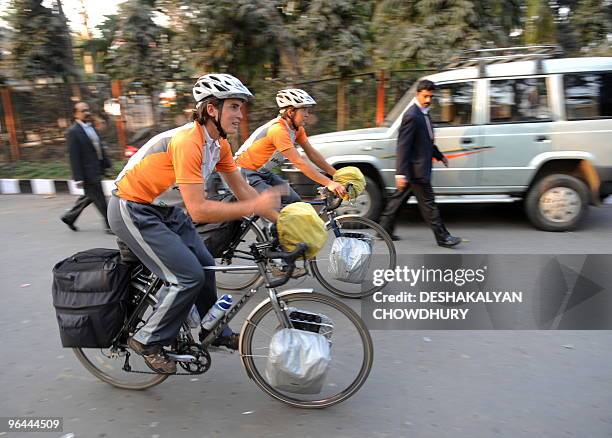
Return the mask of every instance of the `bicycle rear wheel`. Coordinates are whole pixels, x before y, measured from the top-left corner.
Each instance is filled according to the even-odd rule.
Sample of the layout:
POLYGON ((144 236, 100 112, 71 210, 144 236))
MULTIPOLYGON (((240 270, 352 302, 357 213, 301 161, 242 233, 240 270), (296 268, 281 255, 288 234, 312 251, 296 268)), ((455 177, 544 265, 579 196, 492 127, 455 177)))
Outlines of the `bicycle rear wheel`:
MULTIPOLYGON (((143 358, 124 346, 113 352, 109 349, 77 348, 73 348, 73 352, 84 367, 93 375, 99 379, 109 384, 118 388, 132 390, 142 390, 150 388, 159 384, 166 380, 171 375, 154 373, 145 363, 143 358), (130 355, 129 362, 132 372, 125 371, 123 368, 127 351, 130 355)), ((154 303, 151 300, 146 307, 141 318, 142 321, 146 321, 149 317, 153 310, 154 303)))
MULTIPOLYGON (((250 251, 249 247, 252 243, 256 242, 260 243, 265 241, 265 237, 261 229, 255 223, 251 223, 248 228, 244 231, 237 245, 234 249, 232 257, 228 259, 216 258, 215 262, 217 266, 250 266, 255 267, 257 266, 252 256, 249 255, 250 251)), ((258 286, 262 279, 258 271, 250 272, 221 272, 217 271, 215 275, 217 288, 226 291, 239 291, 258 286)))
POLYGON ((365 382, 371 370, 373 359, 373 346, 369 332, 358 314, 345 304, 333 297, 317 293, 292 292, 279 296, 279 301, 288 307, 308 312, 324 315, 333 322, 333 332, 331 336, 332 348, 332 358, 326 380, 320 393, 316 394, 297 394, 277 389, 272 385, 265 372, 270 342, 274 333, 282 327, 269 299, 246 320, 241 333, 240 345, 241 357, 248 374, 261 389, 274 398, 295 407, 304 408, 325 408, 344 401, 356 393, 365 382))
POLYGON ((366 218, 350 215, 345 215, 333 219, 337 224, 340 234, 350 236, 357 233, 362 233, 372 237, 372 253, 369 266, 365 274, 364 281, 359 283, 352 283, 335 278, 330 271, 330 256, 333 243, 336 237, 330 222, 327 226, 329 237, 327 243, 318 253, 316 259, 311 260, 310 264, 313 274, 324 288, 339 296, 349 298, 360 298, 368 296, 382 289, 386 284, 386 282, 377 287, 372 282, 374 271, 381 269, 395 269, 397 256, 395 246, 390 236, 380 225, 366 218))

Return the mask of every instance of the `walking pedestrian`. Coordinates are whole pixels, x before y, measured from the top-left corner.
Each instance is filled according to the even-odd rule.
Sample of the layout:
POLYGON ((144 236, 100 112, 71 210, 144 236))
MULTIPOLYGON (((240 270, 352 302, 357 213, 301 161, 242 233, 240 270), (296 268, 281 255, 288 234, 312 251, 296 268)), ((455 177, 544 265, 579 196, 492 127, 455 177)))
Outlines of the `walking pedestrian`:
POLYGON ((112 166, 97 131, 92 125, 93 120, 89 105, 84 102, 77 102, 74 107, 74 123, 67 131, 66 136, 71 168, 76 187, 84 189, 84 194, 78 198, 74 206, 60 218, 72 231, 78 231, 75 222, 84 209, 93 202, 104 219, 106 233, 111 233, 107 218, 107 203, 101 183, 105 170, 112 166))
POLYGON ((401 239, 394 234, 395 223, 401 208, 412 194, 416 196, 419 208, 424 220, 431 227, 438 245, 445 247, 452 247, 460 243, 462 239, 451 235, 443 224, 431 184, 432 158, 442 162, 448 168, 448 160, 439 150, 434 142, 433 126, 428 114, 435 89, 435 84, 428 80, 423 80, 418 83, 415 98, 403 117, 399 130, 396 158, 396 173, 395 178, 397 190, 387 201, 387 205, 381 216, 380 224, 391 236, 393 240, 401 239))

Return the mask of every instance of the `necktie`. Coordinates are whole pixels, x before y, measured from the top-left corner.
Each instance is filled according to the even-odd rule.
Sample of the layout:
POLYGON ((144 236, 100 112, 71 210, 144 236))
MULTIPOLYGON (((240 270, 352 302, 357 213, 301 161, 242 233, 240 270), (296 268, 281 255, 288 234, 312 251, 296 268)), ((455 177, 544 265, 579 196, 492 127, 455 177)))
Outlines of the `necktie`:
POLYGON ((424 114, 426 123, 431 140, 433 141, 434 137, 433 131, 430 119, 428 113, 426 113, 424 114))

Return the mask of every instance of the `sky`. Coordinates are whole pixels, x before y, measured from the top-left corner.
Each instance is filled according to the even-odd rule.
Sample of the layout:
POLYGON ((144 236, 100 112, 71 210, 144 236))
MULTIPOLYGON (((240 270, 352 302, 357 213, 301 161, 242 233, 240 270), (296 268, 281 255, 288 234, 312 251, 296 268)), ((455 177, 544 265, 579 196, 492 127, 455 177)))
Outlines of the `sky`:
MULTIPOLYGON (((77 33, 81 32, 83 24, 83 20, 80 14, 82 10, 82 3, 84 4, 89 18, 90 30, 94 31, 95 36, 95 27, 99 24, 104 21, 104 16, 112 14, 117 11, 117 6, 125 0, 62 0, 62 5, 65 14, 70 22, 71 29, 77 33)), ((0 0, 0 11, 4 11, 10 3, 10 0, 0 0)), ((49 7, 53 4, 52 0, 44 0, 43 5, 49 7)))

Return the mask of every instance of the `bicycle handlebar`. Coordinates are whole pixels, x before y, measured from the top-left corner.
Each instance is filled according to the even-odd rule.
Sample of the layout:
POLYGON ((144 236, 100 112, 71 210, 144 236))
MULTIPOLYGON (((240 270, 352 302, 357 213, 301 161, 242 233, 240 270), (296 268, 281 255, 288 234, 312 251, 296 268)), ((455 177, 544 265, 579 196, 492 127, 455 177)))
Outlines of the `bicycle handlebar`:
MULTIPOLYGON (((318 187, 318 191, 322 197, 324 197, 326 201, 325 210, 328 211, 332 211, 338 208, 341 204, 343 200, 342 198, 337 196, 336 194, 325 187, 318 187)), ((347 191, 348 192, 352 186, 352 183, 348 183, 346 187, 347 191)))
POLYGON ((307 249, 307 245, 304 243, 298 243, 297 248, 293 251, 289 252, 273 251, 268 250, 264 251, 264 257, 271 259, 283 259, 286 263, 292 264, 299 258, 303 256, 307 249))
POLYGON ((292 275, 295 268, 295 261, 304 255, 307 249, 307 245, 304 243, 298 243, 296 249, 291 252, 280 252, 268 250, 264 251, 264 257, 271 259, 276 259, 278 258, 284 260, 288 266, 287 272, 281 277, 275 280, 270 281, 268 287, 272 288, 276 288, 281 286, 288 282, 292 275))

